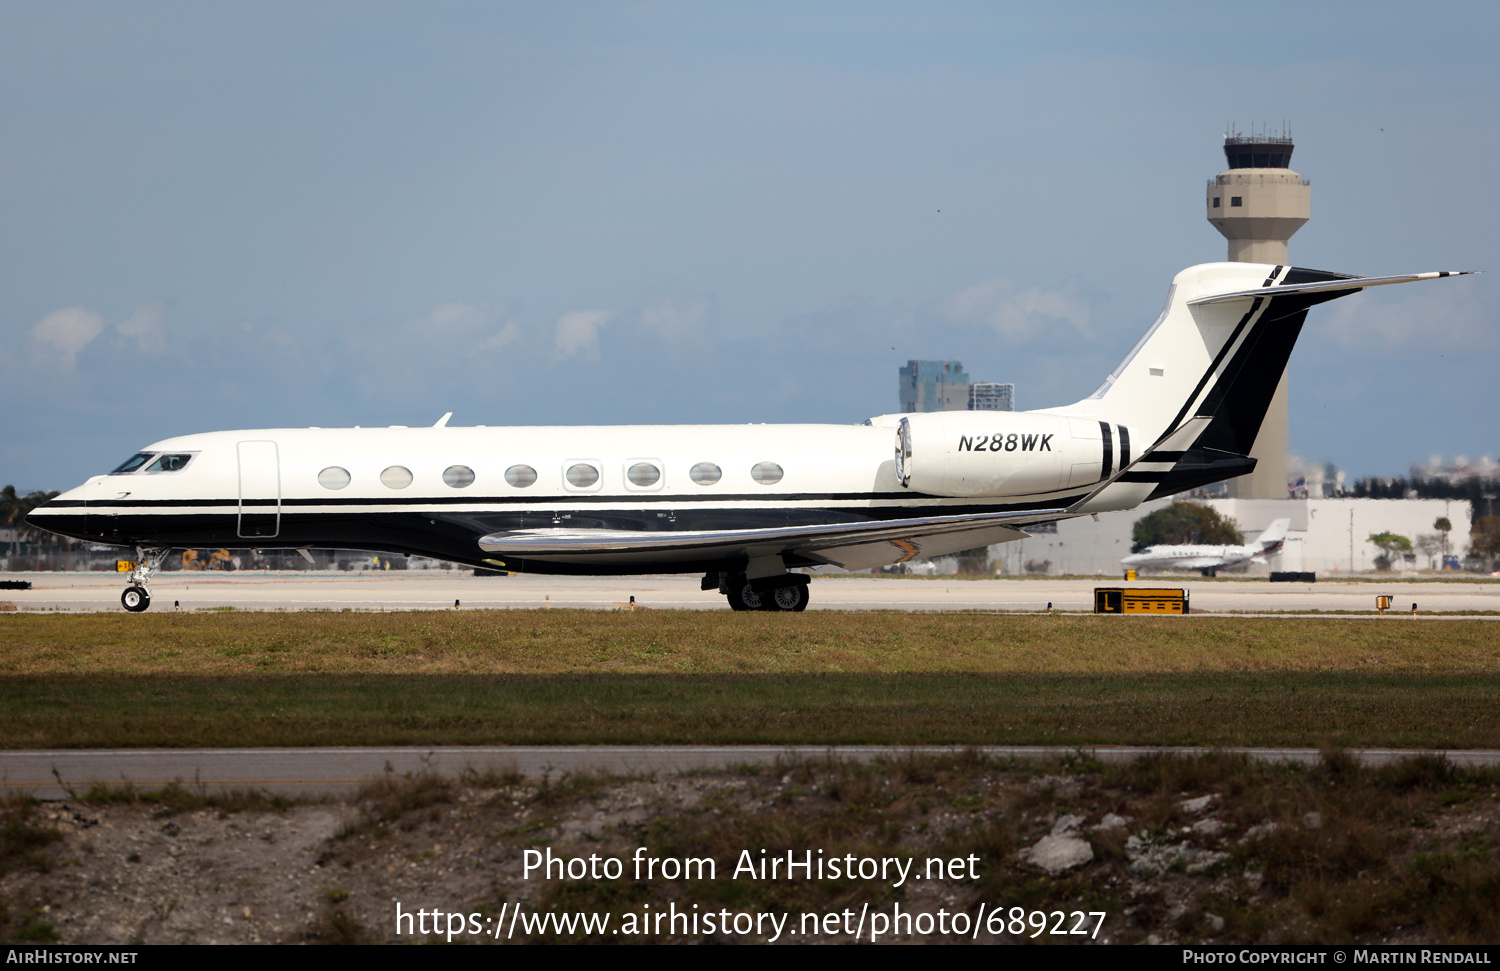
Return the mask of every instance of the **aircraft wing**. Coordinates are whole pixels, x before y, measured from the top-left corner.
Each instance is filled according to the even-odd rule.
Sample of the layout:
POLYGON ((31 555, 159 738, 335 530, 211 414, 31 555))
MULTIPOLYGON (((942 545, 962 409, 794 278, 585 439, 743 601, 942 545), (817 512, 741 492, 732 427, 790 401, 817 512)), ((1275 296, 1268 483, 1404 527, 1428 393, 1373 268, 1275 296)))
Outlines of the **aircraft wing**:
POLYGON ((668 556, 681 561, 684 553, 697 553, 703 560, 779 555, 856 570, 954 553, 962 550, 1026 537, 1025 525, 1067 517, 1066 509, 1043 509, 1022 511, 769 528, 683 531, 643 531, 565 528, 522 530, 491 534, 479 539, 480 548, 493 556, 562 561, 578 555, 619 554, 623 560, 646 563, 668 556))

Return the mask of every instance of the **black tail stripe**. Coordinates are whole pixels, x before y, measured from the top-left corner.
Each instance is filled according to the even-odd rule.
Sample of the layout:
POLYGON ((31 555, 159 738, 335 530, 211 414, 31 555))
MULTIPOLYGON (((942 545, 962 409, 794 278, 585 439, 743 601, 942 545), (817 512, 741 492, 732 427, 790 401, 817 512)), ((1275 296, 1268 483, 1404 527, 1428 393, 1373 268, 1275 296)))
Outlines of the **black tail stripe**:
POLYGON ((1269 306, 1269 302, 1260 297, 1255 297, 1249 309, 1239 322, 1203 375, 1194 390, 1187 398, 1172 422, 1167 425, 1168 431, 1178 428, 1188 411, 1198 399, 1199 395, 1227 356, 1235 347, 1237 339, 1246 326, 1262 307, 1263 304, 1269 306))
POLYGON ((1130 453, 1131 455, 1129 433, 1128 428, 1123 425, 1119 425, 1120 447, 1120 465, 1123 468, 1129 465, 1131 460, 1130 453))
POLYGON ((1113 444, 1111 431, 1108 423, 1101 421, 1099 423, 1101 431, 1103 446, 1103 454, 1101 480, 1109 478, 1113 471, 1113 444))

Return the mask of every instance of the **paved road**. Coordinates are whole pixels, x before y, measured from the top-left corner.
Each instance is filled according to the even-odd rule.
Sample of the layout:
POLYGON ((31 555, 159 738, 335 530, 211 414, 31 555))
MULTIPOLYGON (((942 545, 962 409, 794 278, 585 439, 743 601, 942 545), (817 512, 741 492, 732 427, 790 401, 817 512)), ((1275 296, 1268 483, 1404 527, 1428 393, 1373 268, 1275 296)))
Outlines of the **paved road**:
MULTIPOLYGON (((452 609, 456 599, 464 610, 551 607, 615 609, 634 596, 640 606, 658 609, 728 609, 723 596, 700 590, 697 576, 556 577, 529 575, 483 578, 439 570, 369 574, 248 572, 232 574, 164 573, 152 584, 153 610, 232 608, 258 610, 354 609, 359 610, 452 609)), ((1188 588, 1195 612, 1273 613, 1291 611, 1341 611, 1374 615, 1376 595, 1391 595, 1399 609, 1450 612, 1500 612, 1500 582, 1421 582, 1401 577, 1295 584, 1245 580, 1212 580, 1189 576, 1140 581, 1132 585, 1188 588)), ((815 577, 810 609, 972 610, 1030 612, 1053 608, 1066 611, 1091 611, 1094 587, 1128 585, 1116 580, 985 579, 978 580, 865 577, 815 577)), ((0 601, 12 601, 22 611, 119 611, 124 580, 116 574, 8 574, 4 577, 32 580, 32 591, 0 591, 0 601)))
MULTIPOLYGON (((231 789, 255 789, 295 795, 348 794, 365 782, 391 772, 398 775, 428 773, 457 778, 468 772, 513 771, 532 778, 559 777, 565 773, 598 772, 620 775, 679 772, 790 760, 835 759, 858 762, 910 754, 952 754, 961 750, 953 747, 819 746, 609 746, 541 747, 502 747, 266 749, 78 750, 0 752, 0 792, 25 792, 42 799, 68 798, 70 788, 79 793, 95 782, 149 789, 175 782, 213 792, 231 789)), ((976 750, 992 757, 1042 761, 1061 759, 1078 752, 1078 748, 989 746, 976 750)), ((1082 750, 1103 761, 1125 761, 1162 752, 1193 754, 1209 750, 1196 748, 1106 747, 1082 750)), ((1222 750, 1245 753, 1265 761, 1315 763, 1321 756, 1317 749, 1250 748, 1222 750)), ((1443 751, 1449 761, 1466 766, 1500 766, 1500 750, 1443 751)), ((1351 752, 1364 763, 1377 766, 1421 753, 1407 750, 1370 749, 1351 752)))

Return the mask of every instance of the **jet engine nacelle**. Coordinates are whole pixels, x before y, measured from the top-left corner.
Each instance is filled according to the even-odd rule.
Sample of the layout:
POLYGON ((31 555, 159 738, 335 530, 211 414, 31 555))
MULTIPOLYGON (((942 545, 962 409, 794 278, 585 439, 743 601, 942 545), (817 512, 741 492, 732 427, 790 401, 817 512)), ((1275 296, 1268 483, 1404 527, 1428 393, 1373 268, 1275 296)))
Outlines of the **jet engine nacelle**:
POLYGON ((1108 477, 1139 454, 1140 440, 1129 428, 1099 421, 1038 413, 954 411, 905 415, 897 425, 896 470, 902 486, 915 492, 944 497, 987 497, 1031 495, 1085 486, 1108 477))

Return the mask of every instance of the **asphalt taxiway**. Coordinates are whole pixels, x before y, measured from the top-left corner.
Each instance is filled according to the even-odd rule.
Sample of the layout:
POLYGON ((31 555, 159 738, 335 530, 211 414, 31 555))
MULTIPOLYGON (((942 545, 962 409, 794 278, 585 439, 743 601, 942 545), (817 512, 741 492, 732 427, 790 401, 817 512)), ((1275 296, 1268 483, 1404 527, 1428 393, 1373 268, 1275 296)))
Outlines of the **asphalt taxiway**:
MULTIPOLYGON (((1233 613, 1333 612, 1375 616, 1377 595, 1391 596, 1394 613, 1409 613, 1413 603, 1423 612, 1500 615, 1500 580, 1485 582, 1395 576, 1369 576, 1294 584, 1255 579, 1207 579, 1195 576, 1158 576, 1128 583, 1110 578, 1087 579, 842 576, 814 576, 810 609, 1035 612, 1048 610, 1084 612, 1091 611, 1096 586, 1175 587, 1188 590, 1194 614, 1233 613)), ((532 575, 473 577, 466 572, 421 570, 359 573, 333 572, 166 572, 151 583, 152 612, 179 610, 416 610, 457 609, 576 608, 609 610, 629 607, 631 596, 640 609, 727 610, 725 598, 713 591, 701 591, 698 576, 563 577, 532 575)), ((104 573, 5 574, 5 578, 31 580, 31 590, 0 590, 0 601, 12 602, 19 611, 123 611, 118 598, 125 585, 123 576, 104 573)))
MULTIPOLYGON (((382 776, 429 774, 456 779, 472 773, 516 773, 535 779, 582 773, 621 775, 671 774, 736 766, 819 760, 862 762, 913 755, 952 755, 966 750, 949 746, 685 746, 350 747, 346 748, 69 750, 0 752, 0 793, 25 793, 40 799, 61 799, 86 792, 94 783, 151 790, 174 784, 209 793, 242 789, 304 796, 345 795, 382 776)), ((1210 751, 1203 748, 986 746, 967 749, 990 758, 1050 762, 1082 754, 1104 762, 1121 762, 1164 753, 1192 755, 1210 751)), ((1230 748, 1216 751, 1242 753, 1262 761, 1313 764, 1323 757, 1319 750, 1304 748, 1230 748)), ((1449 750, 1438 753, 1454 765, 1482 767, 1500 766, 1500 750, 1449 750)), ((1421 754, 1413 750, 1365 749, 1346 753, 1366 765, 1382 765, 1421 754)))

